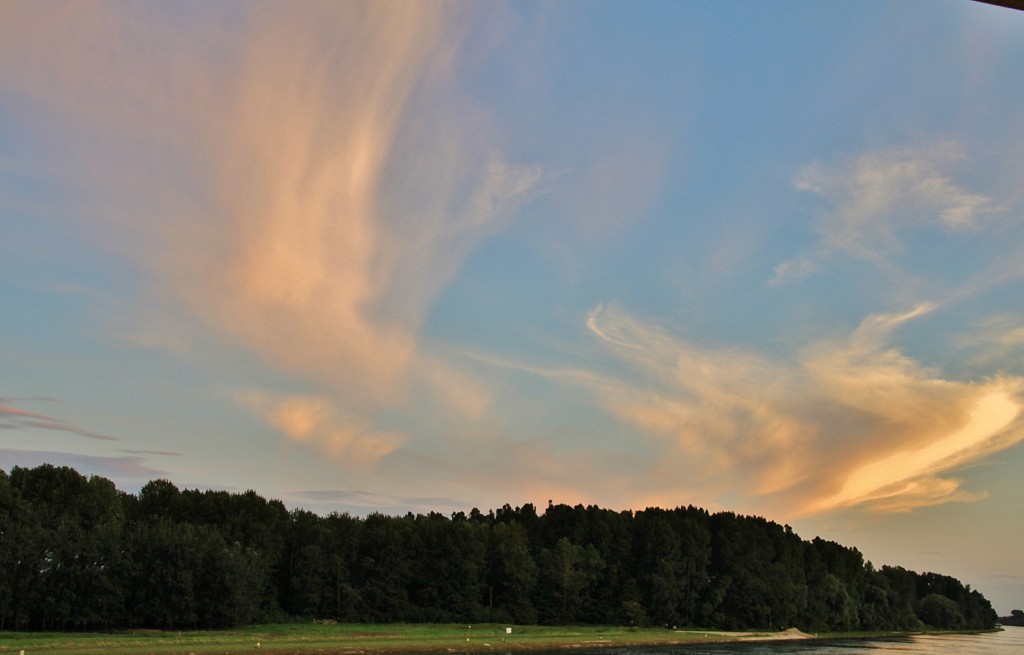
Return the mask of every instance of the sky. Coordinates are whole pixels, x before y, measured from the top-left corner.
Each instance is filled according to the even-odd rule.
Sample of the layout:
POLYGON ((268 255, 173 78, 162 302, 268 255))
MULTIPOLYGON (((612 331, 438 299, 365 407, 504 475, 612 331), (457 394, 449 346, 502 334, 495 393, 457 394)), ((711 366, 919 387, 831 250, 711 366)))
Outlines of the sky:
POLYGON ((984 593, 1003 616, 1024 602, 1024 176, 1024 12, 964 0, 861 2, 117 2, 0 0, 0 466, 68 465, 132 492, 161 477, 183 488, 247 490, 319 513, 455 512, 531 503, 593 504, 618 510, 692 505, 761 516, 861 550, 870 562, 952 575, 984 593))

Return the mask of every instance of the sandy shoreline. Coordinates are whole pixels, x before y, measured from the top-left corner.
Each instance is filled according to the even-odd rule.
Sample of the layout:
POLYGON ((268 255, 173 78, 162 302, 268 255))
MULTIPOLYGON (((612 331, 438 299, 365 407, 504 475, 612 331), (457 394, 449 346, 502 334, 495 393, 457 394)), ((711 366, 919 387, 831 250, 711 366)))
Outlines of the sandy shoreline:
MULTIPOLYGON (((796 628, 780 631, 732 631, 710 630, 671 630, 662 638, 631 639, 627 638, 605 638, 578 640, 536 641, 531 642, 501 641, 494 643, 484 641, 456 648, 452 647, 445 649, 448 653, 470 653, 480 652, 481 645, 484 650, 553 650, 633 646, 666 646, 708 643, 722 643, 788 641, 826 638, 804 632, 796 628)), ((370 649, 359 651, 353 651, 343 655, 379 654, 386 653, 386 649, 370 649)))
POLYGON ((817 635, 809 634, 796 628, 791 628, 783 631, 771 632, 741 632, 719 631, 696 631, 692 630, 678 631, 674 631, 691 635, 698 634, 703 634, 707 636, 713 635, 729 641, 758 641, 791 640, 813 639, 818 638, 817 635))

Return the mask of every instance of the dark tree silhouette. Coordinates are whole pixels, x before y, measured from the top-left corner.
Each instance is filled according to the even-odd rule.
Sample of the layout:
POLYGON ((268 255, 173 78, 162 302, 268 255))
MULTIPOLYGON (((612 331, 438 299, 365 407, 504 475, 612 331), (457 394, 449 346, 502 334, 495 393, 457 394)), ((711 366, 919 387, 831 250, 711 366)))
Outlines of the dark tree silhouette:
MULTIPOLYGON (((487 512, 393 516, 374 513, 364 519, 336 513, 324 517, 246 492, 181 490, 168 480, 149 481, 136 496, 118 491, 108 479, 82 476, 71 468, 45 466, 0 471, 0 629, 77 630, 95 629, 220 627, 296 619, 327 618, 344 621, 580 623, 822 630, 986 629, 994 626, 997 616, 986 598, 950 576, 885 566, 876 571, 856 549, 820 539, 805 542, 788 527, 764 519, 690 507, 619 512, 593 507, 550 504, 542 515, 530 504, 487 512)), ((1018 610, 1005 623, 1024 617, 1018 610)))

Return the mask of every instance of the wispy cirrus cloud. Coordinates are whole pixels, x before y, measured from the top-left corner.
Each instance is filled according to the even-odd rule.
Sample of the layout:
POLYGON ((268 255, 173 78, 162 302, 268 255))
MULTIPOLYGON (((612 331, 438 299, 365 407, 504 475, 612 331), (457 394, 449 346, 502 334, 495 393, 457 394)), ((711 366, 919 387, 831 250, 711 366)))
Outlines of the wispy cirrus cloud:
POLYGON ((18 407, 19 402, 43 401, 48 402, 54 402, 53 398, 35 398, 25 399, 0 397, 0 429, 36 430, 37 429, 64 432, 102 441, 119 441, 120 438, 99 433, 48 415, 18 407))
POLYGON ((895 147, 866 152, 848 161, 834 165, 815 163, 804 167, 793 179, 794 188, 820 197, 830 207, 818 216, 815 226, 821 240, 817 249, 779 264, 769 285, 778 286, 807 276, 818 270, 822 262, 838 251, 885 268, 891 267, 891 257, 901 251, 907 234, 914 229, 937 229, 948 232, 974 231, 983 227, 985 217, 996 210, 994 200, 984 195, 969 192, 955 182, 948 171, 965 158, 959 144, 947 141, 924 147, 895 147))
POLYGON ((969 333, 962 335, 955 340, 956 346, 970 353, 969 360, 974 365, 988 368, 994 366, 1007 370, 1018 370, 1024 363, 1024 319, 1015 314, 997 314, 980 319, 969 333))
POLYGON ((893 331, 928 314, 934 307, 923 304, 904 314, 871 315, 846 337, 821 341, 801 350, 794 361, 771 359, 740 348, 705 348, 682 340, 611 305, 598 307, 587 317, 590 330, 611 353, 630 366, 634 374, 610 378, 580 377, 575 382, 589 388, 608 411, 660 439, 662 458, 653 473, 668 490, 680 479, 721 492, 741 490, 748 501, 780 500, 796 514, 813 514, 844 507, 880 512, 899 512, 947 502, 976 500, 985 494, 963 490, 960 482, 945 475, 1024 439, 1021 413, 1024 379, 1007 377, 968 382, 945 379, 889 344, 893 331))
POLYGON ((56 466, 68 466, 88 475, 99 475, 114 480, 122 490, 134 488, 147 481, 165 476, 167 472, 148 466, 144 458, 136 456, 105 457, 63 452, 0 448, 0 459, 6 468, 17 466, 25 468, 32 468, 45 464, 56 466))
MULTIPOLYGON (((423 388, 458 408, 472 395, 471 413, 487 403, 480 383, 422 343, 418 334, 431 304, 478 243, 506 227, 515 208, 531 198, 543 174, 538 167, 510 162, 498 149, 488 114, 468 98, 456 80, 453 61, 472 22, 473 10, 448 4, 313 3, 287 8, 270 4, 233 5, 195 15, 185 8, 172 19, 161 8, 107 3, 61 5, 59 11, 26 3, 7 6, 0 34, 0 81, 38 111, 37 129, 70 132, 62 167, 36 173, 71 190, 97 244, 123 255, 143 272, 152 301, 137 311, 145 326, 118 330, 147 347, 189 348, 198 336, 165 328, 189 323, 158 315, 184 308, 209 329, 283 371, 318 385, 334 404, 358 409, 360 427, 376 407, 395 404, 412 390, 423 388)), ((355 444, 367 428, 351 428, 355 444)), ((385 451, 401 442, 391 438, 385 451)))

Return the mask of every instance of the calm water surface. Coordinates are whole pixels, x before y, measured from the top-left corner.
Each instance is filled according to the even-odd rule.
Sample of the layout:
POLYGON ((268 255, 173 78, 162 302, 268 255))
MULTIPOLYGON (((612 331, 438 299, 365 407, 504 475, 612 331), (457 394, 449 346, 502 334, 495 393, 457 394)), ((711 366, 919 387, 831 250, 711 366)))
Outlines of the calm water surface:
POLYGON ((596 651, 587 651, 587 655, 675 655, 933 655, 1024 655, 1024 627, 1007 627, 1003 632, 972 635, 917 636, 902 638, 874 640, 845 640, 825 641, 819 640, 730 644, 699 644, 695 645, 647 648, 639 647, 604 649, 596 651))

